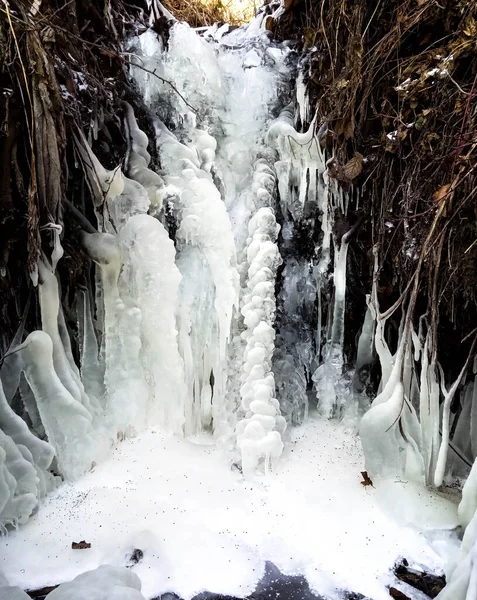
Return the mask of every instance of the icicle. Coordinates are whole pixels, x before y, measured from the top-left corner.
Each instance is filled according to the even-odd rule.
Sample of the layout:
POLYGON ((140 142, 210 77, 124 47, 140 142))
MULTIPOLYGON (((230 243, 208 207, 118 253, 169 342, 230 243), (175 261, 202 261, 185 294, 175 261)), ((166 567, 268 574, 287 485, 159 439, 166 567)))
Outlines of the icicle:
POLYGON ((303 71, 300 72, 297 78, 296 87, 296 93, 299 110, 300 121, 302 125, 305 125, 308 121, 309 104, 308 93, 306 86, 304 82, 304 78, 303 71))
POLYGON ((342 237, 340 249, 335 248, 335 257, 334 280, 335 293, 331 332, 331 337, 325 349, 324 362, 316 370, 313 375, 318 402, 318 408, 321 414, 327 418, 331 418, 344 404, 346 397, 346 393, 342 381, 343 358, 344 321, 346 286, 346 262, 349 243, 349 233, 342 237))
POLYGON ((107 417, 106 426, 121 439, 127 436, 131 436, 145 428, 147 419, 146 408, 149 393, 140 359, 142 315, 134 302, 125 303, 119 293, 118 281, 122 262, 120 245, 117 238, 110 234, 90 234, 82 232, 82 241, 90 256, 99 266, 101 274, 101 284, 103 295, 104 319, 104 328, 101 352, 101 360, 105 369, 104 381, 106 392, 105 412, 107 417))
POLYGON ((162 207, 164 192, 164 183, 161 177, 156 173, 148 168, 151 157, 147 151, 148 141, 147 135, 139 128, 132 108, 127 102, 123 102, 125 109, 126 116, 125 120, 127 129, 129 133, 130 143, 129 153, 127 162, 128 168, 128 175, 143 186, 147 192, 152 209, 155 213, 159 213, 162 207))
POLYGON ((435 360, 433 357, 433 351, 432 332, 429 328, 426 338, 422 355, 419 413, 422 436, 422 451, 425 463, 426 482, 431 484, 433 477, 439 444, 439 386, 437 376, 437 370, 435 360))
POLYGON ((87 174, 87 178, 96 206, 100 206, 103 202, 115 198, 124 191, 124 180, 119 166, 112 171, 107 171, 101 164, 92 151, 83 133, 79 130, 78 136, 74 136, 76 146, 84 167, 87 174))
POLYGON ((451 456, 451 468, 455 469, 458 474, 464 466, 467 472, 467 465, 462 463, 463 459, 467 459, 471 465, 473 460, 471 448, 471 439, 470 432, 472 401, 473 397, 474 381, 470 381, 461 388, 460 395, 460 410, 455 416, 452 428, 453 432, 452 437, 452 444, 455 450, 459 451, 458 455, 455 451, 451 456))
POLYGON ((361 393, 365 391, 369 378, 369 370, 373 361, 375 322, 372 311, 369 305, 370 299, 368 294, 367 299, 368 307, 365 316, 358 342, 356 364, 353 379, 353 387, 356 392, 361 393))
POLYGON ((81 375, 87 394, 91 397, 95 397, 103 404, 105 391, 104 384, 104 364, 99 361, 99 349, 92 318, 92 310, 90 304, 89 292, 85 290, 78 291, 77 300, 78 328, 81 358, 81 375))
POLYGON ((374 268, 373 285, 370 304, 368 304, 372 312, 376 322, 375 337, 374 341, 376 350, 381 366, 381 378, 380 389, 383 389, 390 377, 394 366, 395 359, 390 351, 385 338, 385 326, 388 318, 391 316, 392 312, 388 311, 385 317, 379 311, 379 305, 377 295, 378 262, 377 249, 374 248, 375 262, 374 268))
POLYGON ((434 476, 434 485, 439 488, 443 482, 447 458, 449 441, 449 433, 450 425, 449 421, 450 417, 450 405, 468 365, 465 365, 452 385, 447 391, 446 389, 443 374, 439 364, 439 368, 441 371, 441 389, 444 399, 442 414, 442 437, 437 459, 437 461, 434 476))
POLYGON ((63 229, 61 225, 53 223, 49 223, 40 228, 42 230, 48 229, 52 231, 53 235, 53 249, 51 257, 51 260, 53 272, 55 272, 58 261, 63 257, 64 251, 61 245, 60 236, 63 229))
POLYGON ((294 104, 290 104, 284 109, 270 127, 267 136, 267 143, 278 150, 280 159, 275 165, 278 177, 280 197, 283 204, 282 213, 286 215, 288 209, 295 220, 302 217, 306 203, 316 203, 316 173, 323 174, 325 170, 324 156, 316 134, 316 113, 306 133, 298 133, 293 126, 295 109, 294 104), (297 186, 298 196, 294 190, 297 186))

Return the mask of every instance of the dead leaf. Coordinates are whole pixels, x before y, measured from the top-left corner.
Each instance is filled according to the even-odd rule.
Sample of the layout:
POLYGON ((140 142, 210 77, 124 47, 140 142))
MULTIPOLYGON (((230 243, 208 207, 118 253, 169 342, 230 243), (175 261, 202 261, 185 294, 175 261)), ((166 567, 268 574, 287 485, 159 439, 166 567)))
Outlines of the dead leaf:
POLYGON ((465 35, 469 37, 476 37, 477 35, 477 23, 473 17, 469 17, 466 22, 464 30, 463 30, 465 35))
POLYGON ((361 474, 363 478, 363 481, 361 481, 361 485, 365 486, 363 487, 370 486, 374 487, 373 483, 368 474, 367 471, 362 471, 361 474))
POLYGON ((335 126, 335 132, 337 136, 341 135, 344 131, 344 122, 342 119, 338 119, 335 126))
POLYGON ((72 549, 78 550, 78 549, 82 550, 83 549, 87 549, 91 548, 91 543, 89 543, 84 540, 83 540, 79 542, 72 542, 72 549))
POLYGON ((352 116, 350 120, 346 121, 344 128, 344 134, 345 140, 351 139, 354 135, 355 125, 354 121, 354 117, 352 116))
POLYGON ((341 79, 337 81, 336 86, 337 89, 342 89, 348 86, 349 84, 349 80, 347 79, 341 79))
POLYGON ((56 41, 54 29, 51 26, 47 26, 42 30, 40 35, 43 42, 44 43, 53 43, 56 41))
POLYGON ((268 15, 265 20, 265 29, 268 31, 273 31, 274 19, 272 15, 268 15))
POLYGON ((356 178, 362 171, 363 159, 363 155, 357 152, 356 152, 353 158, 350 159, 344 166, 343 171, 345 178, 350 181, 356 178))
POLYGON ((313 46, 315 42, 316 36, 316 31, 312 28, 306 28, 304 37, 305 41, 305 48, 309 48, 313 46))
POLYGON ((442 186, 433 194, 432 199, 433 199, 435 203, 439 204, 447 195, 451 186, 451 184, 446 184, 442 186))
POLYGON ((71 94, 74 94, 75 90, 75 86, 73 81, 72 78, 68 77, 65 82, 67 91, 71 94))

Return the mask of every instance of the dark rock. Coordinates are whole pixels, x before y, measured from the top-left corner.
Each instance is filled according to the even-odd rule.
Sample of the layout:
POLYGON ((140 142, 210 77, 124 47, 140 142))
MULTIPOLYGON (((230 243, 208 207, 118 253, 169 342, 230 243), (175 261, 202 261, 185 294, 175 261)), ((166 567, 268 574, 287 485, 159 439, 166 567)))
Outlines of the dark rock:
MULTIPOLYGON (((327 600, 326 597, 315 593, 311 590, 307 581, 304 576, 292 576, 283 574, 273 563, 267 562, 265 566, 265 571, 264 575, 258 584, 254 592, 244 600, 327 600)), ((209 592, 204 592, 195 596, 193 600, 240 600, 234 597, 209 592)), ((361 594, 347 591, 343 591, 342 596, 343 600, 371 600, 361 594)), ((166 600, 163 595, 160 600, 166 600)))
POLYGON ((82 550, 83 549, 87 549, 91 548, 91 543, 89 543, 84 540, 83 540, 79 542, 72 542, 72 549, 78 550, 78 549, 82 550))
POLYGON ((390 597, 396 600, 412 600, 409 597, 399 590, 393 587, 390 587, 389 590, 390 597))
POLYGON ((418 571, 409 567, 406 559, 403 559, 394 565, 394 572, 397 578, 401 581, 428 595, 431 599, 435 598, 446 585, 446 580, 444 576, 418 571))
POLYGON ((45 600, 48 594, 54 590, 58 587, 56 584, 55 586, 51 586, 45 587, 35 590, 27 590, 26 592, 28 596, 35 600, 45 600))
POLYGON ((140 549, 135 548, 129 558, 130 567, 131 566, 138 563, 143 559, 144 555, 143 551, 140 549))

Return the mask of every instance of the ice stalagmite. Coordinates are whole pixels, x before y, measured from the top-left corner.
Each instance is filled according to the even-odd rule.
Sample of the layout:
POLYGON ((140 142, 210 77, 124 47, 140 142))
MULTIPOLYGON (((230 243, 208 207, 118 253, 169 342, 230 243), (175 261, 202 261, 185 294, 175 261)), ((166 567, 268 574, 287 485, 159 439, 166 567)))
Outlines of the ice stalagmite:
POLYGON ((420 485, 424 485, 424 462, 421 452, 421 435, 419 422, 413 407, 405 396, 404 389, 401 379, 401 363, 403 351, 402 340, 395 362, 389 378, 382 391, 373 402, 370 409, 363 417, 360 423, 359 431, 365 456, 366 468, 371 477, 391 478, 402 477, 420 485))
POLYGON ((140 353, 149 390, 149 405, 146 412, 147 422, 160 425, 170 432, 181 433, 185 418, 184 414, 187 390, 185 385, 183 360, 179 353, 178 346, 176 320, 176 311, 181 274, 175 264, 175 249, 162 224, 156 219, 148 215, 137 215, 130 218, 120 235, 121 243, 128 256, 121 278, 121 288, 124 296, 129 292, 134 298, 141 313, 142 328, 141 333, 141 348, 140 353))
POLYGON ((16 586, 9 586, 8 582, 4 576, 0 572, 0 600, 29 600, 30 596, 20 588, 16 586))
POLYGON ((82 403, 74 398, 71 394, 63 385, 54 368, 53 359, 53 343, 49 335, 42 331, 34 331, 28 336, 23 344, 17 348, 22 352, 24 364, 24 370, 27 381, 34 394, 41 418, 50 443, 55 450, 58 464, 61 474, 67 479, 76 479, 89 469, 94 459, 94 433, 92 425, 92 415, 82 403))
POLYGON ((258 210, 249 223, 249 241, 247 249, 247 259, 249 264, 247 285, 248 293, 244 298, 242 312, 247 330, 242 334, 246 342, 244 361, 243 383, 241 388, 242 408, 245 412, 245 418, 239 421, 236 428, 237 443, 241 453, 242 470, 246 477, 251 477, 262 460, 266 473, 283 451, 282 435, 287 423, 280 413, 280 406, 275 397, 275 384, 271 364, 274 348, 275 333, 273 327, 275 312, 274 281, 281 259, 275 242, 278 230, 274 214, 270 209, 265 207, 258 210))
POLYGON ((450 408, 452 400, 463 377, 467 368, 467 364, 466 364, 448 390, 446 389, 442 370, 441 373, 441 391, 444 397, 444 401, 442 411, 442 436, 437 458, 434 476, 434 486, 439 487, 443 482, 449 445, 450 423, 450 408))
POLYGON ((36 485, 37 491, 37 498, 40 499, 46 495, 54 486, 53 477, 49 471, 55 454, 54 448, 47 442, 36 437, 29 429, 25 421, 11 409, 7 401, 0 383, 0 429, 13 440, 24 456, 35 468, 38 480, 36 485))
POLYGON ((53 448, 48 444, 36 438, 29 430, 25 422, 11 410, 7 402, 0 383, 0 532, 6 532, 5 528, 10 525, 15 526, 25 523, 38 506, 39 501, 53 486, 53 476, 48 472, 54 453, 53 448))

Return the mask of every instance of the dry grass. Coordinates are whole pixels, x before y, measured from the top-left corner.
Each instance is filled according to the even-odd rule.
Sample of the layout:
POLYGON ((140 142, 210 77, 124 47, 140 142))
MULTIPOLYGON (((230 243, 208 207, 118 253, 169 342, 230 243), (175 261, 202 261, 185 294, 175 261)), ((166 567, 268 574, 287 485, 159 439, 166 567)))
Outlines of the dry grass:
POLYGON ((230 25, 239 26, 249 22, 254 15, 259 4, 252 0, 166 0, 163 4, 177 19, 187 22, 193 27, 209 26, 218 23, 229 23, 230 25))
MULTIPOLYGON (((413 0, 368 2, 361 0, 291 0, 284 16, 272 26, 278 38, 301 37, 304 50, 309 56, 308 83, 320 120, 328 125, 327 143, 342 168, 357 152, 367 159, 362 173, 355 183, 366 188, 359 210, 367 217, 359 238, 362 244, 361 271, 365 273, 370 264, 371 245, 379 248, 381 304, 385 309, 402 296, 413 309, 415 318, 427 311, 443 350, 448 353, 449 330, 462 339, 474 329, 477 316, 477 209, 477 3, 466 0, 413 0)), ((454 354, 465 354, 466 348, 458 346, 454 354)))

